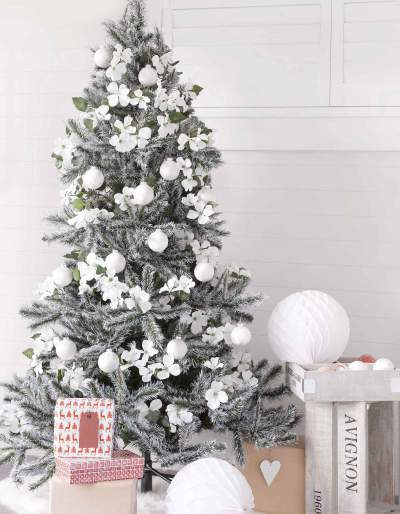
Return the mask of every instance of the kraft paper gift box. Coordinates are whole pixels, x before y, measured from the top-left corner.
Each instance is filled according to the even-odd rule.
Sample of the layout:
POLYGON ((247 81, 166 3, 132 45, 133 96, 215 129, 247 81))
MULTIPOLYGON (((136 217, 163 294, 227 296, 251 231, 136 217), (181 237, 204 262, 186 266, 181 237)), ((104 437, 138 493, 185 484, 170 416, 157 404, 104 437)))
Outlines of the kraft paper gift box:
POLYGON ((135 479, 101 482, 91 484, 71 485, 58 476, 54 476, 51 480, 50 485, 50 505, 49 514, 136 514, 137 484, 137 480, 135 479))
POLYGON ((61 398, 56 402, 54 425, 54 452, 56 457, 68 457, 73 458, 92 457, 110 459, 112 454, 113 444, 114 416, 114 401, 110 399, 61 398))
POLYGON ((245 444, 246 460, 245 466, 240 469, 245 476, 252 489, 255 502, 255 511, 267 514, 305 514, 305 453, 303 441, 295 446, 257 449, 253 445, 245 444))
POLYGON ((80 459, 74 458, 56 458, 56 475, 71 484, 77 484, 92 483, 106 481, 133 479, 139 479, 143 477, 144 463, 144 458, 137 455, 129 451, 114 451, 111 459, 85 458, 80 459))

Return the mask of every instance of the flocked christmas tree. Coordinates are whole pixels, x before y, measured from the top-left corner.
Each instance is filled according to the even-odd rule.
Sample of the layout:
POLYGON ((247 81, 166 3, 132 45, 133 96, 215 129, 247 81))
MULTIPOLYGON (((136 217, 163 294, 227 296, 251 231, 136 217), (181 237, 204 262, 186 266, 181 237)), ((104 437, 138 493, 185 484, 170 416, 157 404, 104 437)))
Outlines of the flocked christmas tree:
POLYGON ((67 122, 67 137, 58 141, 53 155, 63 183, 63 213, 49 218, 59 229, 44 239, 64 243, 70 250, 63 263, 40 285, 38 300, 21 312, 31 320, 32 344, 24 353, 32 361, 28 373, 7 386, 8 407, 7 430, 1 437, 2 459, 14 461, 13 476, 17 481, 40 485, 54 472, 53 441, 53 414, 55 401, 60 396, 111 397, 116 401, 118 415, 116 433, 120 445, 132 445, 165 465, 188 462, 222 448, 216 441, 193 442, 193 434, 205 428, 231 433, 239 463, 243 460, 242 442, 250 441, 261 447, 293 442, 292 428, 298 419, 294 408, 270 404, 287 392, 284 384, 275 382, 281 366, 270 366, 264 361, 254 364, 245 348, 252 335, 246 325, 253 318, 246 309, 259 298, 243 294, 249 280, 249 272, 235 265, 221 269, 216 265, 224 232, 211 186, 211 171, 221 163, 220 152, 212 146, 212 131, 195 116, 192 104, 202 87, 181 83, 173 57, 158 31, 145 33, 142 1, 131 0, 120 23, 107 23, 108 42, 94 54, 96 67, 91 85, 73 101, 81 116, 67 122), (31 449, 42 450, 38 458, 27 459, 31 449))

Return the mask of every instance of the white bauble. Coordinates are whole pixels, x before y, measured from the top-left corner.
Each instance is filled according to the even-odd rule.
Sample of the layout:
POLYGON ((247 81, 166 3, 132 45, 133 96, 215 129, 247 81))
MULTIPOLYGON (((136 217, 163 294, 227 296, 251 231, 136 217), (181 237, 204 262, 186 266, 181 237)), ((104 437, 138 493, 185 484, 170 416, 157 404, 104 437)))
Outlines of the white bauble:
POLYGON ((120 364, 119 359, 116 353, 115 353, 110 349, 108 349, 99 356, 98 361, 98 368, 105 373, 111 373, 117 370, 120 364))
POLYGON ((186 354, 188 349, 186 344, 184 340, 180 337, 177 337, 169 342, 166 350, 168 355, 169 355, 175 359, 178 360, 182 359, 186 354))
POLYGON ((165 180, 170 181, 175 180, 179 175, 180 171, 180 167, 178 163, 173 159, 172 158, 168 158, 163 161, 163 162, 160 167, 160 174, 165 180))
POLYGON ((151 250, 158 253, 161 253, 167 248, 168 244, 168 238, 166 234, 160 229, 157 229, 149 235, 147 242, 148 245, 151 250))
POLYGON ((141 182, 134 190, 134 202, 136 205, 143 206, 147 205, 153 201, 154 197, 154 190, 145 182, 141 182))
POLYGON ((302 364, 335 362, 342 355, 348 343, 350 332, 350 325, 349 318, 345 310, 334 298, 323 292, 310 290, 295 293, 285 298, 276 306, 271 315, 268 324, 268 334, 271 347, 278 358, 283 361, 295 362, 302 364))
POLYGON ((251 488, 243 474, 236 468, 224 460, 215 458, 202 458, 191 463, 180 470, 173 479, 167 491, 166 504, 166 514, 226 514, 230 513, 241 514, 250 514, 254 508, 254 498, 251 488))
POLYGON ((62 288, 67 286, 72 282, 73 278, 73 273, 64 263, 57 268, 53 271, 52 275, 55 285, 62 288))
POLYGON ((373 365, 373 370, 376 371, 380 370, 393 371, 395 368, 394 364, 390 359, 384 358, 379 358, 373 365))
POLYGON ((350 370, 363 371, 368 370, 369 366, 365 363, 361 361, 353 361, 348 365, 348 369, 350 370))
POLYGON ((207 282, 211 280, 214 276, 214 268, 210 263, 206 262, 201 262, 196 265, 196 266, 194 270, 194 274, 197 280, 201 282, 207 282))
POLYGON ((113 271, 113 272, 118 274, 124 270, 126 265, 126 261, 123 255, 114 249, 113 252, 106 257, 105 262, 105 263, 107 270, 113 271))
POLYGON ((83 174, 82 178, 82 182, 85 189, 95 190, 99 188, 103 185, 104 181, 104 176, 100 169, 96 167, 92 166, 83 174))
POLYGON ((139 81, 143 86, 148 87, 152 86, 156 84, 158 79, 158 75, 156 69, 154 68, 150 65, 146 65, 145 67, 140 70, 138 77, 139 81))
POLYGON ((112 57, 113 53, 112 49, 105 47, 101 47, 95 52, 94 57, 94 61, 97 67, 102 68, 104 69, 109 67, 112 57))
POLYGON ((62 360, 68 360, 72 359, 75 355, 77 351, 77 348, 75 343, 69 339, 67 338, 63 338, 55 345, 56 347, 56 353, 58 357, 62 360))
POLYGON ((198 193, 198 197, 203 201, 207 203, 216 203, 216 197, 212 190, 210 186, 204 186, 198 193))
POLYGON ((241 324, 238 324, 231 332, 230 336, 231 342, 235 345, 246 345, 251 341, 252 335, 250 330, 245 326, 241 324))

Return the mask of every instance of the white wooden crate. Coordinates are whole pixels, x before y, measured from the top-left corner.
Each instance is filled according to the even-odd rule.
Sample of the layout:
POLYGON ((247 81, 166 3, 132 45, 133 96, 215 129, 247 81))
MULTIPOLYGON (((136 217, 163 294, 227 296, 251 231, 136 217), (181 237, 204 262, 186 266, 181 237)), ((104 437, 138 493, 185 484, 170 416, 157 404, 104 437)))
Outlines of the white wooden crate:
POLYGON ((388 371, 348 371, 325 372, 317 371, 321 364, 306 366, 291 363, 287 364, 287 382, 293 393, 305 402, 306 438, 306 514, 373 514, 400 513, 399 498, 399 426, 400 370, 388 371))

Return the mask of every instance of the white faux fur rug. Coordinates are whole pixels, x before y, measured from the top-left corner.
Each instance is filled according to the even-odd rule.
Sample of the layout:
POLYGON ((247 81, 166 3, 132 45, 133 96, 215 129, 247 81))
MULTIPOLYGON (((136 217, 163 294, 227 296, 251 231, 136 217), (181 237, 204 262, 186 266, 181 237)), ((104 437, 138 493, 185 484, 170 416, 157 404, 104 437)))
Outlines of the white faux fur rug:
MULTIPOLYGON (((8 478, 0 481, 0 514, 48 514, 48 486, 44 486, 37 490, 32 492, 28 491, 23 488, 17 488, 11 480, 8 478)), ((144 494, 138 493, 138 514, 165 514, 163 499, 165 495, 166 486, 164 482, 154 479, 154 492, 144 494)))

